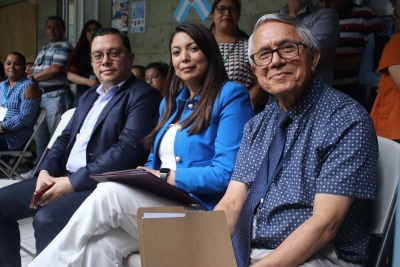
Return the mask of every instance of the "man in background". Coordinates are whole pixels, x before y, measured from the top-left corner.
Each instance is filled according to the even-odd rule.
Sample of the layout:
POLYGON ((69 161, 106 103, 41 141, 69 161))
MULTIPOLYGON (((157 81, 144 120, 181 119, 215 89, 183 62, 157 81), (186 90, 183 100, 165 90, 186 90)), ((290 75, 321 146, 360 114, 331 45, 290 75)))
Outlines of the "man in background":
POLYGON ((50 16, 46 22, 46 35, 49 40, 49 44, 43 47, 39 52, 32 67, 27 72, 28 78, 37 83, 42 93, 41 107, 46 108, 47 112, 46 117, 35 136, 37 157, 33 169, 20 175, 25 179, 31 178, 37 165, 45 150, 61 118, 61 115, 69 108, 70 100, 70 91, 69 82, 66 77, 66 73, 65 68, 68 57, 73 47, 68 41, 63 38, 66 28, 64 20, 56 16, 50 16))
POLYGON ((330 8, 337 12, 339 17, 340 29, 340 40, 336 51, 336 55, 334 65, 334 80, 332 86, 336 89, 342 91, 356 100, 365 107, 367 107, 367 91, 365 87, 359 84, 359 73, 361 60, 365 47, 370 35, 382 28, 382 24, 376 13, 371 7, 355 4, 353 0, 318 0, 318 5, 322 8, 330 8))

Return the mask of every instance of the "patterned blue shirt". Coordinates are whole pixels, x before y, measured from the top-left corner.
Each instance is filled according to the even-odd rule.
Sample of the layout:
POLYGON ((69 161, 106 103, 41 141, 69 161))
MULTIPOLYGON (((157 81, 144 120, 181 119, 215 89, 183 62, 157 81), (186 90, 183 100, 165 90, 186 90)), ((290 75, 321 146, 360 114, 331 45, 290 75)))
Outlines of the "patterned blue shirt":
MULTIPOLYGON (((329 87, 316 78, 310 88, 295 106, 287 112, 294 121, 288 126, 287 139, 284 149, 286 153, 307 112, 313 104, 320 90, 324 90, 315 109, 297 140, 291 153, 269 189, 263 208, 257 221, 255 240, 259 248, 274 249, 280 245, 288 236, 311 216, 313 212, 314 198, 316 194, 331 194, 351 197, 355 199, 337 235, 331 242, 337 250, 340 258, 355 262, 360 262, 367 258, 368 232, 368 206, 375 196, 376 180, 376 165, 378 156, 377 139, 370 116, 358 103, 349 97, 329 87)), ((232 179, 246 184, 251 191, 252 183, 268 150, 273 137, 277 115, 282 110, 275 100, 262 112, 256 116, 246 124, 242 141, 232 179)))
POLYGON ((27 88, 34 83, 24 77, 19 80, 9 92, 9 79, 0 83, 0 95, 1 105, 8 109, 3 124, 4 128, 10 132, 4 133, 9 150, 18 150, 24 146, 33 132, 35 123, 39 113, 41 100, 41 97, 33 98, 25 98, 24 94, 27 88))
MULTIPOLYGON (((32 67, 33 71, 33 75, 39 73, 53 64, 61 65, 65 67, 69 56, 73 48, 73 47, 67 40, 61 40, 55 43, 50 43, 42 48, 39 52, 32 67)), ((42 82, 38 82, 39 88, 44 88, 52 86, 69 86, 69 82, 64 73, 56 76, 51 79, 42 82)))

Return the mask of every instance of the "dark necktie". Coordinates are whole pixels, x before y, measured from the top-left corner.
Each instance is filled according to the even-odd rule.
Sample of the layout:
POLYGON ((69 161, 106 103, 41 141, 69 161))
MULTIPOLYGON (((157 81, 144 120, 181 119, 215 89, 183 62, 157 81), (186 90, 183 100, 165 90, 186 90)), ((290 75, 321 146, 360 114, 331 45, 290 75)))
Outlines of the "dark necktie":
POLYGON ((268 151, 268 156, 264 158, 260 168, 260 172, 256 176, 254 181, 241 210, 238 219, 235 232, 232 239, 233 246, 238 267, 248 267, 251 248, 250 246, 251 240, 251 233, 253 217, 254 212, 263 195, 266 184, 266 176, 268 179, 273 179, 272 175, 274 172, 279 162, 283 152, 286 138, 286 128, 292 120, 285 112, 278 113, 277 124, 275 134, 268 151), (267 159, 268 158, 268 166, 266 158, 267 159), (268 177, 267 174, 267 168, 268 170, 268 177))

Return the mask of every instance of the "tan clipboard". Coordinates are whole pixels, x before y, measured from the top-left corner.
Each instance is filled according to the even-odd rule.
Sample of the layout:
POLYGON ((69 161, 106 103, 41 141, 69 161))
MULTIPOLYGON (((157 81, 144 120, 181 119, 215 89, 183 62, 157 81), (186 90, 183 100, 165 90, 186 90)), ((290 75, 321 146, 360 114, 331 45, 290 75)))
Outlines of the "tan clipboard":
POLYGON ((183 207, 163 207, 159 208, 139 208, 137 214, 140 250, 141 267, 182 267, 186 266, 195 267, 237 267, 224 211, 185 211, 183 207), (184 213, 184 217, 164 218, 143 218, 143 213, 184 213))

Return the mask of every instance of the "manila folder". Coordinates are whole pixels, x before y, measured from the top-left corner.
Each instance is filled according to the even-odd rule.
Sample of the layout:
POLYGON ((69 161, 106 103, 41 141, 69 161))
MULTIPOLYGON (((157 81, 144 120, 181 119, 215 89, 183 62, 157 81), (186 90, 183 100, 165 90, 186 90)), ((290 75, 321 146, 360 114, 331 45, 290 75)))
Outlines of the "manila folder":
POLYGON ((177 208, 167 207, 165 208, 139 208, 138 213, 139 241, 142 267, 237 267, 225 214, 223 211, 186 211, 182 208, 177 208), (157 213, 161 217, 151 218, 142 218, 149 213, 157 213), (174 217, 180 210, 181 216, 174 217), (168 212, 172 216, 168 218, 168 212))

